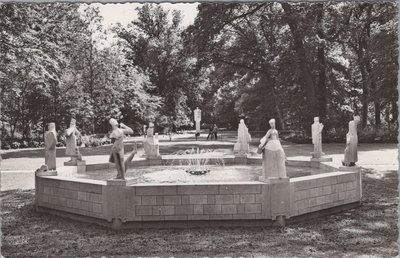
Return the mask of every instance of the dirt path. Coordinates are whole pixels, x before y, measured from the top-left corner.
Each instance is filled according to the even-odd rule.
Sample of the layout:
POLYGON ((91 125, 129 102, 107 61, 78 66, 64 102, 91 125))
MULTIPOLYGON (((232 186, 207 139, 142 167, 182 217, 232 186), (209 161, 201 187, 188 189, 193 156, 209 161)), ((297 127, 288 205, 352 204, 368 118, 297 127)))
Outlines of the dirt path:
MULTIPOLYGON (((44 163, 44 158, 38 157, 19 157, 19 153, 14 151, 16 158, 3 159, 1 162, 1 191, 16 189, 34 189, 34 176, 33 172, 44 163)), ((398 154, 397 145, 393 144, 360 144, 359 149, 359 160, 358 164, 363 167, 375 169, 379 172, 398 170, 398 154)), ((163 141, 160 145, 160 154, 165 155, 175 153, 178 151, 193 148, 204 148, 213 149, 216 156, 220 156, 233 155, 233 140, 225 141, 194 141, 190 139, 182 139, 178 141, 163 141)), ((284 142, 283 147, 288 158, 309 158, 309 154, 313 148, 311 144, 295 144, 284 142)), ((331 156, 336 164, 340 164, 343 154, 344 147, 343 144, 324 144, 324 151, 327 155, 331 156)), ((84 158, 88 164, 99 163, 103 163, 108 161, 108 156, 101 153, 98 155, 85 156, 84 158)), ((257 139, 253 139, 251 147, 251 156, 261 156, 256 153, 257 139)), ((62 166, 69 158, 60 156, 57 160, 57 167, 62 166)), ((145 151, 140 146, 137 157, 142 157, 145 151)), ((40 153, 40 149, 35 151, 40 153)), ((33 152, 36 150, 29 150, 33 152)))

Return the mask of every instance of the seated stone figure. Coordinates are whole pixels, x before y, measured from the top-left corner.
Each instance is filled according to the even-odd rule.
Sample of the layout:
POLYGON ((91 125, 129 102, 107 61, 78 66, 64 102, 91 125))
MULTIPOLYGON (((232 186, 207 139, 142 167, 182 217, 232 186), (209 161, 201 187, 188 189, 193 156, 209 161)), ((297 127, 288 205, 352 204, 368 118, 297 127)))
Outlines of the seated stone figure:
POLYGON ((271 127, 266 134, 260 141, 259 150, 263 151, 262 152, 263 176, 263 180, 270 178, 286 178, 286 169, 285 162, 286 156, 279 140, 278 136, 278 132, 275 128, 275 119, 270 119, 269 123, 271 127))
POLYGON ((156 159, 160 158, 159 151, 159 147, 158 134, 157 132, 154 136, 154 125, 153 123, 149 123, 149 127, 147 130, 147 136, 144 141, 143 144, 146 156, 146 158, 151 159, 156 159))

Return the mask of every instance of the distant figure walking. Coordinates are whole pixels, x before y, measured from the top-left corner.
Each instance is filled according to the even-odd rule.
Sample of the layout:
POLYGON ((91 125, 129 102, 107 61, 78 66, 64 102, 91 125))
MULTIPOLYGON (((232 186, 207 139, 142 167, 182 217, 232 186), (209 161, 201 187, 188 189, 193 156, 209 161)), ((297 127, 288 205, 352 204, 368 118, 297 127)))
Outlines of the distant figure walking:
POLYGON ((218 139, 217 135, 218 131, 218 128, 216 124, 214 124, 213 129, 213 133, 215 137, 215 141, 216 140, 218 139))
POLYGON ((210 137, 210 135, 212 140, 213 136, 213 132, 214 128, 213 125, 210 125, 209 128, 209 133, 207 137, 207 141, 210 137))

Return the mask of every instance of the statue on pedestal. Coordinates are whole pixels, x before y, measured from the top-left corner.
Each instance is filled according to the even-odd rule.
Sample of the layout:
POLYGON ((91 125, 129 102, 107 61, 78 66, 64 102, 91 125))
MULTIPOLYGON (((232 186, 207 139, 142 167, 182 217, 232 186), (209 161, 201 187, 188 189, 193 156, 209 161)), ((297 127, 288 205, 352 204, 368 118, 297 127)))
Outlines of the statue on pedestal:
POLYGON ((346 136, 346 147, 344 153, 344 159, 342 162, 343 166, 354 166, 357 164, 355 164, 358 160, 357 146, 358 142, 357 130, 357 126, 360 122, 360 117, 355 115, 353 120, 349 122, 349 130, 346 136))
POLYGON ((263 174, 263 179, 274 178, 286 178, 286 169, 285 162, 286 156, 279 140, 278 132, 275 128, 275 119, 270 119, 269 123, 271 127, 266 134, 260 141, 260 144, 258 148, 258 153, 262 152, 263 174))
POLYGON ((133 130, 127 126, 122 123, 118 124, 116 119, 111 118, 109 122, 112 128, 112 131, 110 137, 113 144, 110 155, 109 162, 114 163, 117 169, 118 173, 116 179, 120 179, 125 180, 125 175, 129 163, 133 158, 137 151, 137 147, 135 146, 133 151, 129 155, 126 161, 124 161, 124 146, 123 141, 125 134, 132 134, 133 130))
POLYGON ((149 123, 149 127, 147 130, 147 136, 143 143, 144 148, 146 156, 149 160, 149 158, 158 158, 160 157, 159 152, 159 147, 158 134, 157 132, 154 136, 154 125, 153 123, 149 123))
POLYGON ((324 126, 323 124, 319 122, 319 117, 314 117, 314 122, 311 127, 312 135, 312 142, 314 146, 314 152, 312 153, 312 157, 315 158, 321 158, 324 154, 322 151, 322 131, 324 126))
POLYGON ((249 153, 249 144, 251 141, 251 135, 249 134, 247 126, 245 124, 243 119, 241 119, 238 128, 238 136, 237 141, 234 146, 234 151, 238 153, 239 154, 245 154, 249 153))
POLYGON ((82 160, 77 144, 77 137, 81 136, 80 132, 77 130, 76 125, 76 121, 75 119, 71 119, 70 123, 70 127, 67 129, 65 133, 66 137, 66 156, 70 156, 71 160, 65 163, 65 165, 75 165, 77 164, 77 160, 82 160))
POLYGON ((45 134, 44 136, 45 140, 45 164, 47 165, 47 169, 50 170, 55 170, 56 168, 56 154, 57 134, 55 128, 55 123, 49 123, 48 126, 48 130, 45 134))

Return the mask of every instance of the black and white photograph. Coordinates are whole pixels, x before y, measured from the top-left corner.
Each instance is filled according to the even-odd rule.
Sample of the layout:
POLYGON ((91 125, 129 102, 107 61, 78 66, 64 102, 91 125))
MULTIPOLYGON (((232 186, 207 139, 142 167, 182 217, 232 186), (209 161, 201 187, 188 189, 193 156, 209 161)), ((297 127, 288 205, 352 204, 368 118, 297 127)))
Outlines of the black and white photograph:
POLYGON ((399 13, 397 1, 353 1, 161 2, 4 2, 0 2, 0 166, 1 258, 36 257, 369 257, 397 257, 399 253, 399 224, 398 135, 399 13))

